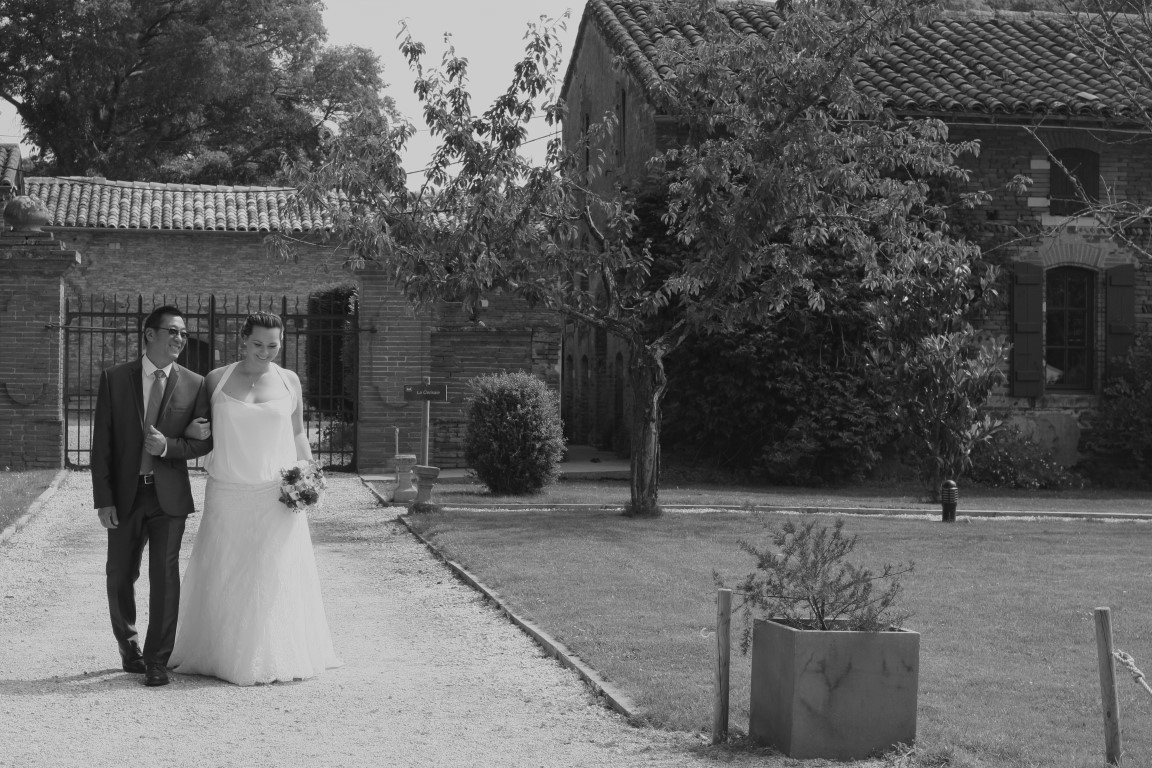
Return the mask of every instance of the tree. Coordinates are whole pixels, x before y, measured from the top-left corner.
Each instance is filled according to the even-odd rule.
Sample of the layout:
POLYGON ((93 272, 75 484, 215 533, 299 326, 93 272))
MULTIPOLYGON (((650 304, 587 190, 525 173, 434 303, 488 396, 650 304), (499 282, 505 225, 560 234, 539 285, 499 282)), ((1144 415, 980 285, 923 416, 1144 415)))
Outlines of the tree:
POLYGON ((1008 355, 1004 339, 980 331, 975 323, 998 304, 999 269, 981 261, 978 247, 967 245, 932 255, 902 275, 885 290, 876 336, 868 344, 876 373, 875 380, 892 397, 892 420, 897 426, 908 462, 917 468, 932 499, 937 500, 942 479, 958 479, 970 468, 972 447, 992 436, 1001 425, 983 410, 992 389, 1004 381, 1003 365, 1008 355))
POLYGON ((0 0, 0 23, 5 42, 0 52, 0 96, 14 106, 26 130, 26 139, 38 148, 37 171, 42 173, 205 183, 266 183, 277 175, 283 154, 315 160, 326 124, 342 122, 352 108, 389 113, 390 101, 382 97, 379 62, 372 52, 358 47, 325 47, 319 0, 87 0, 0 0))
MULTIPOLYGON (((837 0, 754 6, 770 18, 775 31, 767 35, 738 33, 722 8, 707 0, 652 7, 655 31, 689 19, 702 36, 694 43, 653 34, 660 62, 673 73, 657 96, 661 112, 683 116, 689 143, 653 158, 651 187, 609 189, 578 172, 575 159, 553 138, 544 164, 534 167, 519 154, 527 122, 541 110, 551 125, 564 115, 553 94, 560 61, 550 23, 531 28, 526 52, 507 91, 482 115, 472 114, 467 86, 467 61, 450 50, 437 70, 423 71, 424 47, 407 38, 402 47, 416 71, 425 120, 441 141, 424 188, 409 194, 397 156, 406 132, 353 131, 332 141, 329 161, 303 181, 309 200, 330 203, 334 230, 360 263, 377 260, 416 301, 450 297, 474 308, 486 294, 503 290, 617 335, 630 350, 632 480, 630 513, 657 515, 660 407, 667 383, 663 359, 697 328, 732 328, 780 312, 797 295, 816 308, 827 298, 807 276, 815 249, 857 266, 865 284, 884 289, 925 260, 971 256, 971 249, 948 235, 946 208, 929 200, 929 180, 966 181, 955 159, 976 146, 948 143, 945 126, 934 120, 897 120, 852 85, 854 64, 922 16, 928 0, 837 0), (638 236, 636 198, 642 193, 660 196, 664 248, 638 236)), ((585 140, 597 147, 595 129, 585 140)))

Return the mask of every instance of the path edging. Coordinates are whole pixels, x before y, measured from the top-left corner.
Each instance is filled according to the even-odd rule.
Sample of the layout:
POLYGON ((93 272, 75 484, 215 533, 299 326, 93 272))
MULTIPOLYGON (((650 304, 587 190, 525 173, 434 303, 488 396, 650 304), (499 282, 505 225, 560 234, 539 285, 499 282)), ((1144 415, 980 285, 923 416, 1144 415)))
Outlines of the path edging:
POLYGON ((28 524, 44 505, 56 492, 68 473, 68 469, 59 469, 49 485, 29 506, 26 512, 5 528, 0 534, 0 544, 5 543, 28 524))
POLYGON ((398 515, 397 520, 403 524, 408 531, 425 545, 434 555, 448 566, 458 577, 493 603, 497 609, 539 644, 548 654, 573 671, 606 700, 610 707, 635 724, 639 722, 636 705, 623 693, 609 682, 597 671, 585 663, 573 652, 534 623, 523 618, 510 609, 498 593, 480 581, 458 563, 449 559, 424 537, 414 529, 404 515, 398 515))
MULTIPOLYGON (((784 505, 759 505, 739 507, 701 504, 697 505, 661 505, 663 509, 671 513, 685 513, 715 511, 754 513, 775 513, 809 515, 899 516, 908 517, 941 517, 941 511, 932 509, 890 508, 872 507, 835 507, 784 505)), ((1094 520, 1152 520, 1152 512, 1089 512, 1022 510, 957 510, 957 519, 972 518, 1002 519, 1015 518, 1094 520)), ((573 511, 593 510, 624 511, 623 505, 559 503, 553 504, 527 503, 479 504, 442 504, 445 510, 534 510, 573 511)))
MULTIPOLYGON (((573 652, 534 623, 521 617, 511 610, 499 594, 478 579, 458 563, 448 558, 435 546, 411 526, 405 515, 397 515, 396 519, 438 559, 447 565, 459 578, 494 604, 500 612, 527 634, 551 656, 574 672, 615 710, 633 724, 639 724, 638 708, 628 696, 611 684, 596 670, 584 662, 573 652)), ((384 504, 391 504, 366 481, 361 481, 384 504)))

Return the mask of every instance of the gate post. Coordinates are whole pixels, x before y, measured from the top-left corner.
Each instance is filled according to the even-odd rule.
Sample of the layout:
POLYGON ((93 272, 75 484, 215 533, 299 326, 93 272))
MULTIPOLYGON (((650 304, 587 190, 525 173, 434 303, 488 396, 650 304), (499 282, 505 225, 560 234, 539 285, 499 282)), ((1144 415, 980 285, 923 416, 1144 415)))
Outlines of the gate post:
MULTIPOLYGON (((63 363, 64 273, 81 262, 77 251, 67 249, 50 234, 37 228, 8 230, 7 223, 0 237, 0 466, 14 469, 59 468, 64 465, 63 406, 63 363)), ((31 198, 16 198, 11 204, 31 198)))

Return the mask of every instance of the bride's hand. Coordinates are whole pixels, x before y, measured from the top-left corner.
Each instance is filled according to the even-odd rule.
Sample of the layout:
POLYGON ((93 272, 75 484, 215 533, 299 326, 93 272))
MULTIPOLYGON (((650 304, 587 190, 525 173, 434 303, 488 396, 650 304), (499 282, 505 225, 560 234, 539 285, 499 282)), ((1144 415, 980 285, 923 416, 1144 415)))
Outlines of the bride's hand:
POLYGON ((202 417, 193 420, 188 426, 184 432, 184 437, 192 439, 208 439, 211 435, 211 428, 209 420, 202 417))

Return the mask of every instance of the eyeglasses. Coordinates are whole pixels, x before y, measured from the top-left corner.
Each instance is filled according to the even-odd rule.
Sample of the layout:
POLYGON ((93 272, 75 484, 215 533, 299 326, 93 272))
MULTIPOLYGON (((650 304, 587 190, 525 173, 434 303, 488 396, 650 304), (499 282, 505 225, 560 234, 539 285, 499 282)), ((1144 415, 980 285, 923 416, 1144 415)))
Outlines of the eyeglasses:
POLYGON ((178 337, 184 340, 189 339, 189 334, 186 330, 171 327, 149 326, 157 330, 164 330, 168 332, 171 337, 178 337))

